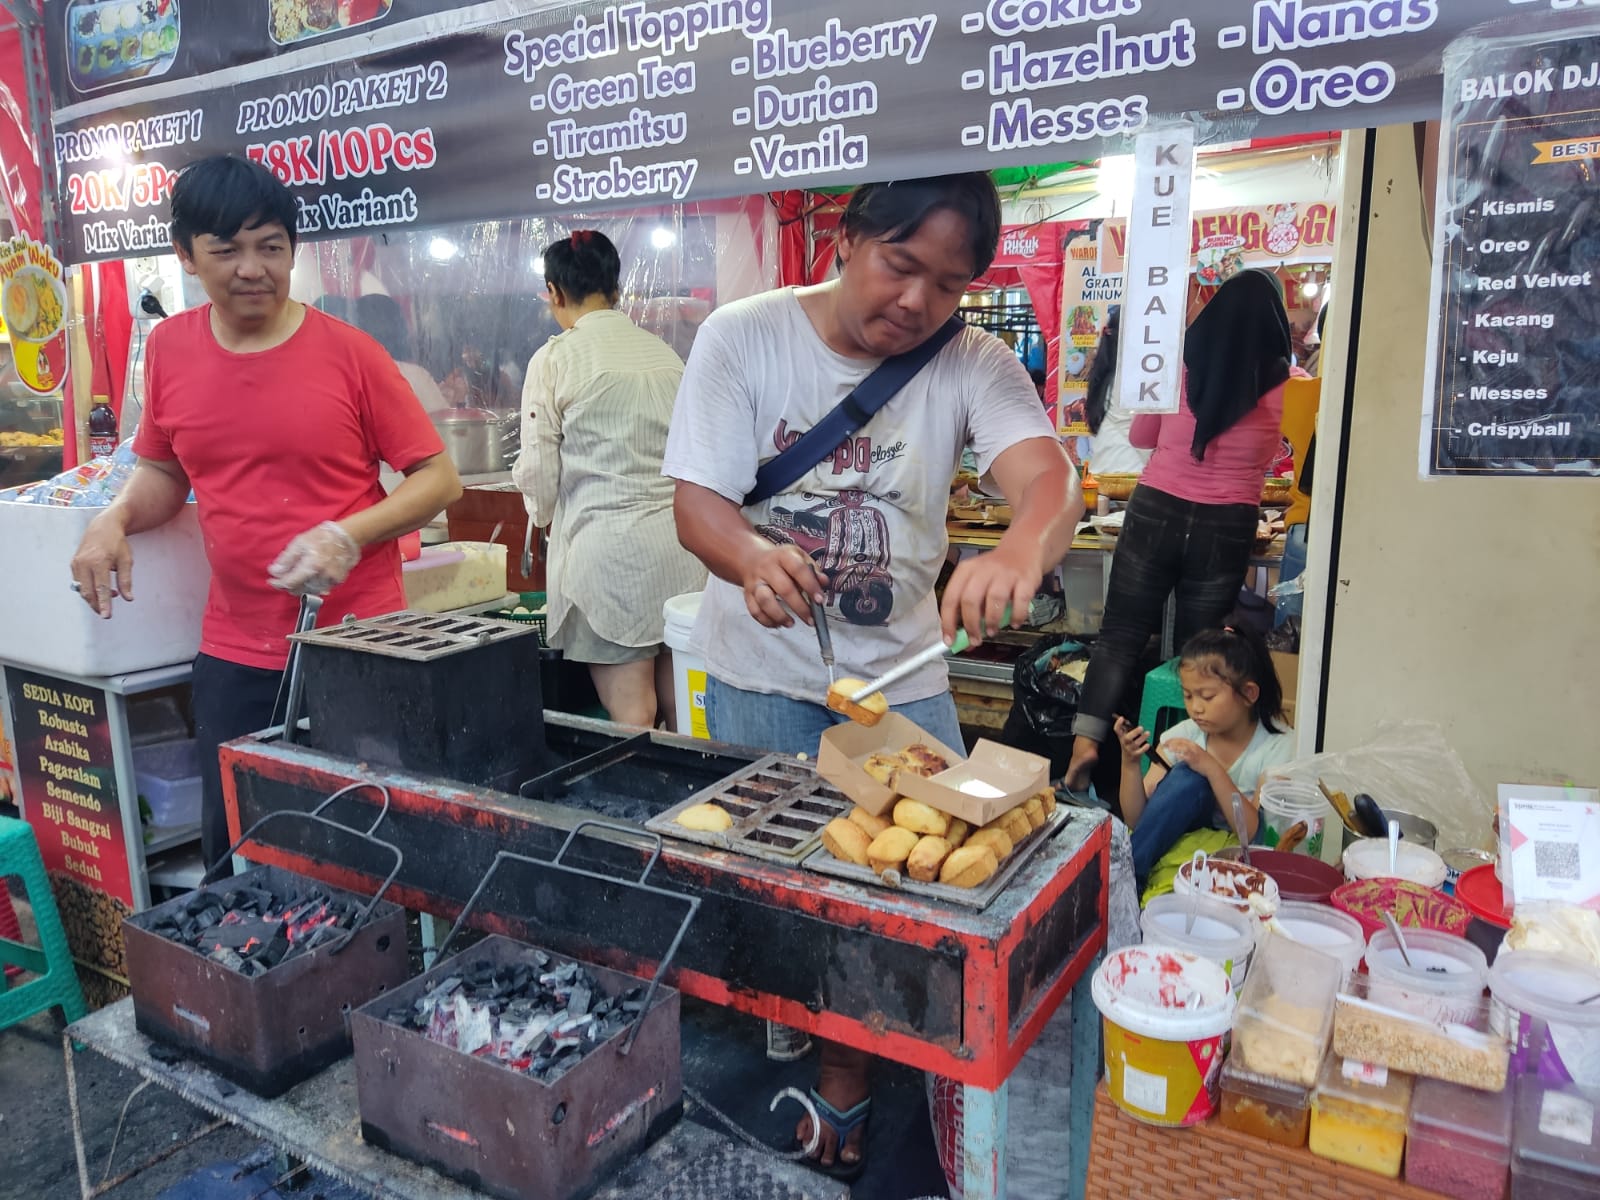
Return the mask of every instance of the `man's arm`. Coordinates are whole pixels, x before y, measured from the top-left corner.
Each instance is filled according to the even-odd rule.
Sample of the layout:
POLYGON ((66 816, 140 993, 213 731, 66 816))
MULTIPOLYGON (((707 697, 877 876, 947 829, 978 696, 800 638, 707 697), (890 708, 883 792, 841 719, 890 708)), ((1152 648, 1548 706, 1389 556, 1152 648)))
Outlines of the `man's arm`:
POLYGON ((339 524, 359 547, 399 537, 421 528, 462 495, 463 489, 455 466, 443 452, 421 460, 404 471, 404 479, 394 492, 373 506, 342 519, 339 524))
POLYGON ((561 430, 555 404, 554 385, 549 378, 548 346, 539 351, 530 362, 525 378, 522 395, 521 452, 513 468, 513 481, 524 496, 530 519, 537 527, 546 528, 552 523, 555 504, 559 495, 561 463, 560 458, 561 430))
POLYGON ((176 460, 157 460, 141 458, 119 497, 89 524, 71 562, 71 573, 83 600, 103 618, 111 617, 113 590, 126 601, 133 600, 132 575, 133 559, 127 536, 155 528, 174 518, 181 511, 191 488, 188 477, 176 460))
POLYGON ((807 624, 812 623, 807 596, 823 601, 823 585, 808 556, 793 544, 776 545, 760 535, 746 520, 738 506, 713 490, 680 480, 675 485, 674 509, 680 544, 701 560, 714 575, 743 588, 748 609, 755 620, 768 627, 792 627, 794 614, 807 624))
POLYGON ((1013 508, 1013 522, 994 550, 962 561, 950 579, 941 606, 942 629, 948 642, 963 627, 974 645, 985 635, 1002 628, 1005 608, 1011 606, 1014 623, 1022 621, 1046 571, 1064 559, 1085 508, 1077 475, 1060 444, 1054 438, 1038 437, 1017 442, 996 456, 989 473, 1013 508))

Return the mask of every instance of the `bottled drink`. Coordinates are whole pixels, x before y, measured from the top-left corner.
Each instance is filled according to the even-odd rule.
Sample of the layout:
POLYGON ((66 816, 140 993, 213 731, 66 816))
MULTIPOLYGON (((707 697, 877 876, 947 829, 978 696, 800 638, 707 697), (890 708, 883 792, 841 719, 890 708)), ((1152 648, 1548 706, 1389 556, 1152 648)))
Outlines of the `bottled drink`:
POLYGON ((88 417, 88 424, 90 451, 93 457, 109 457, 116 451, 118 438, 118 422, 107 395, 95 395, 88 417))

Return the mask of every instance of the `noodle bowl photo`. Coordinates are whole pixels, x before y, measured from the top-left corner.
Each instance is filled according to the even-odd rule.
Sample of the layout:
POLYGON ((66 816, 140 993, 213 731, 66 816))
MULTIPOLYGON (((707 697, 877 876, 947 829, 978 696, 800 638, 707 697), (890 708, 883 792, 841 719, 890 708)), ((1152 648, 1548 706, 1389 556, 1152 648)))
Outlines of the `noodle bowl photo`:
POLYGON ((0 312, 10 333, 21 340, 34 343, 48 342, 62 328, 65 305, 65 292, 60 282, 47 272, 37 266, 25 266, 4 283, 0 291, 0 312))

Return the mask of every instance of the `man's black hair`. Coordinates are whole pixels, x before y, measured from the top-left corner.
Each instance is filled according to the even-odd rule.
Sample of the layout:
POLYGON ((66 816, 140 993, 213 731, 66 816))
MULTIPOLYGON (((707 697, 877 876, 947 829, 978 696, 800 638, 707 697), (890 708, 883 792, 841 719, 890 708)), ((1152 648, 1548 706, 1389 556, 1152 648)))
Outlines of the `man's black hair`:
POLYGON ((911 239, 934 211, 948 210, 965 219, 968 230, 968 247, 973 260, 973 279, 984 274, 992 264, 998 245, 1002 218, 1000 197, 991 178, 983 171, 861 185, 851 196, 842 219, 841 233, 895 244, 911 239))
POLYGON ((283 225, 293 250, 297 240, 297 205, 292 193, 268 168, 249 159, 228 155, 219 155, 195 161, 181 171, 171 193, 171 241, 192 255, 194 236, 206 235, 229 240, 242 228, 256 229, 274 223, 283 225))
POLYGON ((612 304, 618 299, 620 286, 620 256, 614 244, 602 233, 592 230, 576 230, 566 238, 553 243, 544 251, 545 282, 558 288, 565 302, 569 304, 582 303, 588 296, 599 294, 612 304))

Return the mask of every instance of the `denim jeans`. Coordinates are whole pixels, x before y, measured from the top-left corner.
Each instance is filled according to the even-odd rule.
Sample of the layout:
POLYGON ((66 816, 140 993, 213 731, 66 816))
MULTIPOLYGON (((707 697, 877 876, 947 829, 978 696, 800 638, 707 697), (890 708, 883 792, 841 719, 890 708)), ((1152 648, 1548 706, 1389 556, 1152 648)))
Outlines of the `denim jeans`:
MULTIPOLYGON (((708 731, 714 740, 785 754, 817 755, 822 734, 831 727, 849 720, 821 704, 743 690, 708 676, 706 688, 706 707, 708 731)), ((949 693, 894 707, 894 711, 902 714, 940 741, 958 752, 965 753, 954 700, 949 693)))
MULTIPOLYGON (((1284 552, 1279 575, 1279 584, 1291 582, 1303 574, 1307 563, 1307 524, 1301 523, 1290 528, 1286 535, 1284 552)), ((1289 617, 1302 615, 1303 609, 1304 593, 1298 593, 1277 599, 1273 627, 1281 626, 1289 617)))
POLYGON ((1130 830, 1136 881, 1141 894, 1155 865, 1187 833, 1210 827, 1212 818, 1217 812, 1216 799, 1210 783, 1186 764, 1178 763, 1160 782, 1149 798, 1139 822, 1130 830))
POLYGON ((1100 634, 1094 646, 1072 731, 1102 743, 1110 736, 1114 709, 1131 684, 1146 642, 1160 630, 1167 595, 1176 594, 1176 642, 1179 647, 1197 632, 1220 624, 1234 607, 1248 567, 1259 516, 1256 505, 1208 505, 1185 501, 1142 484, 1133 494, 1114 555, 1100 634))

